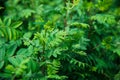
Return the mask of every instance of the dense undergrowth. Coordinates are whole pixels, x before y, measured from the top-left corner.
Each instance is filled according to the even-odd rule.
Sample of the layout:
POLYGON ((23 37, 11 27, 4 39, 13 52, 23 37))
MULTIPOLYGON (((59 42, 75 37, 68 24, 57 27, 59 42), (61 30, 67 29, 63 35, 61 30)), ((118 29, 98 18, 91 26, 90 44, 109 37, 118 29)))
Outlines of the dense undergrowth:
POLYGON ((0 0, 0 80, 120 80, 120 7, 119 0, 0 0))

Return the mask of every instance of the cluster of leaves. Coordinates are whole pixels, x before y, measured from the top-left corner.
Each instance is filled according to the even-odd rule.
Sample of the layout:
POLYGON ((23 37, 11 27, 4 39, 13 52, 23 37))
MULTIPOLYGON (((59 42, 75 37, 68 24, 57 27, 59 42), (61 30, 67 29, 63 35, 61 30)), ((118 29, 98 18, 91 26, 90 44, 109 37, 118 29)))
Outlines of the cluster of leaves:
POLYGON ((0 79, 2 80, 6 79, 9 80, 32 80, 30 79, 37 80, 120 80, 120 40, 119 36, 120 32, 120 6, 114 4, 120 1, 114 0, 51 0, 53 1, 47 0, 6 0, 8 1, 1 1, 4 2, 4 6, 0 6, 0 11, 4 9, 1 15, 0 20, 0 79))

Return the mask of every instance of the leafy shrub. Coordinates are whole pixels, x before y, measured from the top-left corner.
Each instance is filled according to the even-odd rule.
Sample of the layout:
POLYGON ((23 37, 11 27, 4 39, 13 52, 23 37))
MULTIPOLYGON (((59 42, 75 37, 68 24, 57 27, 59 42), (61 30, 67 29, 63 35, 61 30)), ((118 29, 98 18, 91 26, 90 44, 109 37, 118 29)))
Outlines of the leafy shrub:
POLYGON ((115 3, 120 1, 106 0, 51 0, 53 1, 47 0, 6 0, 8 1, 2 1, 5 5, 0 7, 1 11, 4 7, 4 12, 2 12, 0 20, 0 79, 2 80, 6 79, 15 80, 19 79, 22 80, 119 80, 120 78, 120 40, 119 36, 120 32, 120 22, 119 20, 120 16, 119 12, 120 10, 119 6, 116 6, 115 3))

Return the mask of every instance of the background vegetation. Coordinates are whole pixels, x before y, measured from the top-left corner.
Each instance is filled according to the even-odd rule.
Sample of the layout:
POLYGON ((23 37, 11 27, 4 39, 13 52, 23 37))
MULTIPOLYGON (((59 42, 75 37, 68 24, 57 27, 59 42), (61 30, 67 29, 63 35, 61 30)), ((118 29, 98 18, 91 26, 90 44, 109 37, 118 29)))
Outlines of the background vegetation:
POLYGON ((120 7, 119 0, 0 0, 0 80, 120 80, 120 7))

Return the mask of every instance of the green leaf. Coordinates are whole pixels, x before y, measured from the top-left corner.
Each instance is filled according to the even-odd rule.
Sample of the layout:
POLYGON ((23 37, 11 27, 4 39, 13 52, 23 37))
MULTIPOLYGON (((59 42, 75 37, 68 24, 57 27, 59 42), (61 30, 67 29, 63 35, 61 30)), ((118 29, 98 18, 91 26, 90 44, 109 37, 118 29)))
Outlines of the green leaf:
POLYGON ((84 23, 75 22, 70 24, 72 25, 70 26, 75 26, 79 28, 81 27, 84 28, 88 28, 90 26, 88 24, 84 23))
POLYGON ((0 6, 0 10, 3 9, 5 8, 0 6))
POLYGON ((1 18, 0 19, 0 26, 4 27, 3 26, 3 22, 1 18))
POLYGON ((5 26, 8 27, 9 27, 11 23, 11 19, 10 18, 6 18, 6 16, 3 21, 5 26))
POLYGON ((120 57, 120 48, 118 48, 113 51, 116 52, 120 57))
POLYGON ((0 61, 0 70, 4 65, 4 61, 0 61))
POLYGON ((12 35, 12 39, 15 40, 17 39, 17 31, 14 29, 11 30, 12 35))
POLYGON ((97 23, 103 24, 107 24, 105 23, 112 25, 116 23, 115 17, 113 15, 105 14, 97 14, 93 16, 92 15, 91 20, 97 20, 99 22, 97 23))
POLYGON ((22 17, 29 18, 27 17, 31 16, 32 13, 35 13, 35 11, 31 9, 24 9, 23 11, 22 9, 20 16, 22 17))
POLYGON ((29 69, 33 72, 35 72, 37 69, 37 64, 34 60, 30 59, 28 63, 28 69, 29 69))
POLYGON ((13 64, 12 65, 16 66, 16 67, 20 65, 16 58, 13 57, 9 57, 11 58, 8 58, 9 62, 13 64))
POLYGON ((76 53, 82 56, 83 54, 83 56, 87 56, 87 54, 83 51, 77 51, 76 53))
POLYGON ((28 32, 24 34, 23 37, 24 38, 28 38, 29 39, 32 35, 32 33, 30 32, 28 32))
POLYGON ((13 29, 15 28, 5 27, 0 27, 0 36, 5 38, 7 40, 14 40, 18 39, 21 35, 21 32, 18 30, 13 29))
POLYGON ((23 55, 25 57, 26 55, 26 57, 31 55, 33 52, 33 46, 29 46, 28 49, 22 48, 16 53, 19 55, 23 55))
POLYGON ((16 55, 16 61, 20 64, 23 60, 24 62, 24 59, 22 55, 16 55))
POLYGON ((17 55, 22 55, 26 54, 27 50, 28 49, 22 48, 19 50, 18 49, 17 55))
POLYGON ((7 71, 14 72, 15 70, 16 69, 12 66, 14 65, 7 65, 5 68, 7 71))
POLYGON ((14 22, 13 25, 12 23, 10 27, 15 28, 17 28, 21 26, 23 22, 21 21, 16 21, 18 22, 14 22))
POLYGON ((27 53, 24 55, 29 56, 32 54, 33 54, 33 50, 34 50, 33 46, 29 46, 27 50, 27 53))
POLYGON ((8 78, 12 77, 12 74, 8 73, 0 73, 0 77, 4 78, 8 78))
POLYGON ((8 39, 11 40, 12 38, 12 33, 10 28, 9 27, 7 28, 6 29, 8 35, 8 39))
POLYGON ((8 46, 7 50, 8 48, 7 52, 7 56, 13 56, 14 55, 17 48, 17 44, 12 44, 9 46, 8 46))
POLYGON ((1 27, 0 30, 2 32, 2 36, 6 38, 8 40, 9 37, 8 36, 6 29, 6 27, 1 27))
POLYGON ((120 71, 114 76, 114 80, 120 80, 120 71))
POLYGON ((4 37, 5 36, 0 28, 0 37, 4 37))
POLYGON ((0 61, 4 60, 5 54, 5 47, 3 45, 0 49, 0 61))

